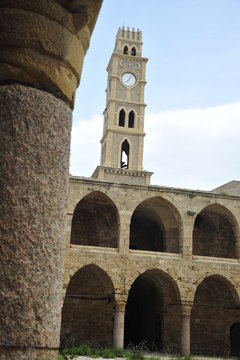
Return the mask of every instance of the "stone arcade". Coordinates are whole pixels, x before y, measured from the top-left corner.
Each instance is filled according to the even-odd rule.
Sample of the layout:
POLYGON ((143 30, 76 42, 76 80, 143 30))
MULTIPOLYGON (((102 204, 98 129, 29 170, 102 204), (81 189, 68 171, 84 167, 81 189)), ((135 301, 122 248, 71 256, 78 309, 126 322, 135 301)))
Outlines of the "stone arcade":
POLYGON ((148 59, 142 57, 142 35, 140 31, 120 28, 117 35, 115 47, 107 68, 108 74, 100 166, 94 172, 92 178, 70 177, 70 195, 68 205, 65 253, 61 339, 63 343, 71 336, 78 343, 99 343, 121 347, 145 341, 150 349, 172 353, 191 354, 240 355, 240 300, 239 258, 240 254, 240 189, 239 182, 232 182, 210 192, 181 189, 150 185, 151 173, 143 170, 144 109, 145 67, 148 59))

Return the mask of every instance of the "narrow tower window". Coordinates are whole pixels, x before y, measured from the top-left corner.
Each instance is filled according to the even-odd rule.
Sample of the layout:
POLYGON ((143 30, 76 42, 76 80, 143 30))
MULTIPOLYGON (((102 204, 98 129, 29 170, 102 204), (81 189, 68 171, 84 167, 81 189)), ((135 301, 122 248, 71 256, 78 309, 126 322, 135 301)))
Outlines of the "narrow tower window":
POLYGON ((125 46, 124 47, 123 53, 127 55, 128 53, 128 48, 129 47, 125 46))
POLYGON ((119 114, 119 126, 124 127, 125 125, 125 111, 122 109, 119 114))
POLYGON ((131 55, 134 56, 136 56, 136 48, 134 47, 132 47, 131 51, 131 55))
POLYGON ((128 169, 129 167, 129 151, 130 147, 128 141, 126 140, 122 143, 121 152, 121 168, 124 169, 128 169))
POLYGON ((133 111, 134 110, 130 111, 128 119, 128 127, 130 128, 134 128, 134 121, 135 115, 133 111))

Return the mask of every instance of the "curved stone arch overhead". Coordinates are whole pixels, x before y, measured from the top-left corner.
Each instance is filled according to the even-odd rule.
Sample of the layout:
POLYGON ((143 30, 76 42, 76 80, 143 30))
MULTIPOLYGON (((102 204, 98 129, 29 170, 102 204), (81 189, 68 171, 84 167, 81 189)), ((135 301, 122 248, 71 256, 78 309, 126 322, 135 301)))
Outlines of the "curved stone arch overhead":
POLYGON ((194 354, 201 352, 202 355, 229 356, 231 348, 230 341, 230 330, 233 323, 240 321, 239 306, 239 296, 232 282, 224 276, 217 274, 213 274, 206 277, 197 285, 191 315, 191 353, 194 354))
POLYGON ((221 212, 226 215, 229 220, 232 224, 234 226, 239 226, 239 223, 237 219, 237 213, 235 216, 233 209, 229 209, 229 205, 230 205, 228 202, 228 208, 223 202, 219 201, 215 201, 213 202, 209 204, 209 203, 205 206, 201 207, 197 212, 197 214, 198 214, 203 211, 209 208, 213 207, 221 209, 221 212))
POLYGON ((176 269, 168 269, 166 270, 160 269, 156 267, 148 267, 144 266, 146 267, 141 267, 141 271, 138 269, 134 269, 134 271, 130 272, 128 272, 128 277, 126 278, 125 287, 126 294, 130 295, 129 294, 129 292, 131 288, 134 283, 141 275, 154 273, 160 276, 162 275, 164 277, 170 281, 170 282, 175 288, 179 304, 180 303, 183 297, 184 291, 177 280, 174 275, 174 270, 176 269))
POLYGON ((179 253, 182 243, 182 219, 180 214, 176 207, 168 200, 160 196, 154 196, 146 199, 139 203, 133 212, 130 226, 130 248, 138 250, 145 250, 166 252, 179 253), (151 234, 151 243, 149 240, 149 234, 151 234))
POLYGON ((106 187, 100 187, 100 185, 98 189, 96 189, 96 186, 92 187, 91 188, 91 184, 87 184, 90 185, 82 188, 81 189, 81 193, 77 193, 75 190, 72 194, 70 192, 69 199, 68 212, 73 214, 75 209, 79 202, 85 198, 87 196, 94 193, 100 193, 104 195, 108 198, 109 198, 112 203, 118 208, 116 199, 114 198, 114 194, 107 191, 106 187))
POLYGON ((193 254, 198 255, 228 258, 239 258, 239 249, 240 235, 238 222, 234 214, 225 206, 217 202, 214 202, 206 206, 197 213, 193 226, 193 254))
POLYGON ((64 284, 63 298, 64 297, 66 290, 67 287, 72 277, 81 269, 85 267, 92 266, 100 269, 110 278, 112 283, 113 283, 114 291, 120 287, 121 286, 119 283, 119 279, 115 272, 110 268, 108 263, 106 263, 103 261, 92 261, 89 257, 83 258, 85 257, 81 257, 79 261, 77 255, 69 268, 65 270, 63 282, 64 284))
POLYGON ((198 287, 207 279, 211 278, 212 279, 216 278, 217 279, 223 281, 223 282, 228 288, 235 302, 240 305, 240 287, 237 280, 235 283, 234 279, 226 277, 226 273, 224 270, 224 274, 219 273, 221 272, 216 273, 216 272, 208 273, 197 278, 192 285, 193 301, 194 301, 198 287))
POLYGON ((170 348, 174 352, 179 351, 180 345, 179 341, 180 335, 181 306, 180 308, 181 297, 180 292, 177 284, 169 274, 159 269, 147 269, 136 277, 132 284, 129 292, 125 315, 125 347, 132 343, 136 345, 142 341, 146 341, 148 348, 152 350, 165 350, 170 348))
POLYGON ((117 248, 119 241, 119 212, 114 202, 105 194, 99 191, 93 191, 81 199, 76 206, 73 213, 70 240, 71 244, 117 248))
POLYGON ((75 344, 88 343, 104 343, 111 346, 112 342, 113 324, 112 319, 114 315, 115 299, 115 289, 111 278, 107 272, 95 264, 90 263, 83 266, 72 275, 68 283, 64 300, 62 313, 61 336, 61 342, 64 344, 70 338, 72 338, 75 344))

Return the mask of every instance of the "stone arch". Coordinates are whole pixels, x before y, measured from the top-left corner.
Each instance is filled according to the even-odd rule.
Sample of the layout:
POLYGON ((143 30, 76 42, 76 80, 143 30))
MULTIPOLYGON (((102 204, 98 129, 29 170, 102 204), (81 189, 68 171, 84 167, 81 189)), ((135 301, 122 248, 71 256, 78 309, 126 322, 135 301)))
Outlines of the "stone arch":
POLYGON ((103 270, 95 264, 88 264, 79 269, 71 278, 68 285, 62 310, 61 333, 61 343, 63 346, 66 342, 70 341, 76 345, 86 343, 107 345, 112 347, 113 322, 115 299, 114 285, 109 275, 103 270))
POLYGON ((181 301, 179 288, 174 280, 166 273, 158 269, 150 269, 139 275, 133 283, 130 289, 126 306, 125 319, 125 333, 124 346, 126 347, 131 343, 136 345, 144 341, 150 350, 157 351, 168 351, 173 353, 180 351, 180 319, 181 315, 179 303, 181 301))
POLYGON ((136 49, 134 45, 131 49, 131 54, 132 56, 136 56, 136 49))
POLYGON ((181 238, 182 220, 178 211, 172 203, 161 197, 156 196, 142 201, 135 209, 132 215, 130 229, 130 249, 156 251, 174 253, 178 253, 181 246, 182 239, 181 238))
POLYGON ((99 191, 94 191, 82 198, 76 206, 74 212, 72 220, 71 237, 71 244, 116 248, 118 247, 119 229, 119 215, 115 204, 107 195, 99 191))
POLYGON ((124 127, 125 125, 126 112, 124 108, 121 108, 118 114, 118 124, 120 127, 124 127))
POLYGON ((136 113, 134 109, 131 109, 128 113, 128 128, 135 128, 136 126, 136 113))
POLYGON ((193 232, 193 254, 196 255, 229 258, 238 258, 238 253, 239 229, 237 221, 233 214, 225 207, 217 203, 214 203, 206 207, 199 212, 195 220, 193 232))
POLYGON ((128 54, 128 47, 126 44, 123 49, 123 54, 129 55, 128 54))
POLYGON ((127 169, 131 169, 132 167, 132 146, 131 142, 128 137, 124 137, 120 143, 119 146, 119 152, 118 159, 119 167, 122 168, 123 168, 122 164, 123 160, 122 162, 123 143, 126 141, 129 144, 127 164, 127 169))
POLYGON ((230 329, 233 323, 240 320, 239 305, 239 298, 236 289, 230 281, 221 275, 215 274, 204 278, 198 285, 195 293, 194 302, 191 314, 191 353, 194 354, 210 355, 227 356, 230 354, 230 329))

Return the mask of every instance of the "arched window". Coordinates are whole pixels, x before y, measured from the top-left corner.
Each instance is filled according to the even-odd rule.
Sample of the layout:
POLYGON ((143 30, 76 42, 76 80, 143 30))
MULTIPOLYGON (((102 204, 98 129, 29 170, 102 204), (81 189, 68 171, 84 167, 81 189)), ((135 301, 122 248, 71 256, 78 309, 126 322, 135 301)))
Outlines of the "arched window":
POLYGON ((129 152, 130 148, 129 144, 127 140, 126 140, 122 143, 121 152, 121 168, 126 169, 130 168, 129 167, 129 152))
POLYGON ((125 113, 124 109, 122 109, 119 114, 119 126, 124 127, 125 125, 125 113))
POLYGON ((128 47, 126 46, 124 46, 123 54, 126 54, 127 56, 128 52, 128 47))
POLYGON ((128 119, 128 127, 130 128, 134 128, 134 123, 135 115, 133 111, 134 110, 130 111, 128 119))
POLYGON ((134 56, 136 56, 136 48, 134 47, 132 47, 131 51, 131 55, 134 56))

